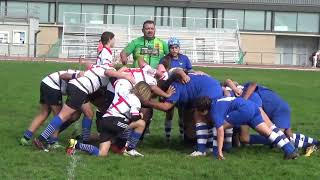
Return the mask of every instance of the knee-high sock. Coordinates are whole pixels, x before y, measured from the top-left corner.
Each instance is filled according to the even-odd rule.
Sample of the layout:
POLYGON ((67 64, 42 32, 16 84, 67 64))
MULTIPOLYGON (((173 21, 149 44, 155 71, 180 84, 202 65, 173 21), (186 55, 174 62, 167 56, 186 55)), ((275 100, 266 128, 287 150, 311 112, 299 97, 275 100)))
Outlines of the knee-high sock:
POLYGON ((260 135, 258 135, 252 134, 254 135, 250 135, 249 140, 249 144, 257 144, 270 145, 270 141, 265 137, 260 135))
POLYGON ((98 148, 94 146, 89 144, 77 143, 76 145, 76 149, 79 149, 83 151, 87 152, 91 155, 98 156, 99 154, 99 150, 98 148))
POLYGON ((289 142, 286 143, 286 142, 281 136, 276 133, 277 132, 271 131, 273 132, 269 135, 268 139, 269 139, 271 143, 276 145, 283 150, 285 154, 289 154, 294 152, 295 150, 294 146, 289 142))
POLYGON ((166 138, 170 138, 171 134, 172 126, 172 120, 170 120, 166 119, 164 124, 165 128, 165 134, 166 138))
POLYGON ((54 117, 50 122, 46 128, 41 134, 40 137, 41 139, 46 141, 47 143, 49 138, 54 132, 54 131, 59 130, 59 129, 63 122, 61 118, 58 115, 54 117))
POLYGON ((82 122, 82 136, 83 142, 88 142, 89 140, 91 128, 92 123, 92 119, 88 118, 89 117, 84 116, 82 122))
POLYGON ((127 150, 129 151, 136 148, 137 145, 142 134, 133 130, 130 135, 128 140, 127 143, 128 147, 127 145, 127 150))
POLYGON ((197 145, 198 151, 203 152, 207 151, 206 150, 206 146, 208 137, 208 125, 205 123, 196 123, 196 131, 197 145))
POLYGON ((229 128, 231 129, 225 129, 224 137, 224 141, 223 150, 226 151, 230 151, 232 147, 232 142, 233 128, 229 128))
POLYGON ((284 139, 285 143, 291 142, 289 140, 283 132, 278 128, 274 125, 272 126, 271 127, 272 131, 276 133, 281 137, 284 139))
POLYGON ((26 140, 30 140, 32 138, 33 134, 34 133, 29 130, 26 130, 24 133, 24 137, 26 140))
POLYGON ((214 140, 213 135, 214 137, 213 133, 213 129, 215 128, 209 128, 208 130, 208 134, 207 145, 206 145, 210 152, 214 151, 213 150, 213 138, 214 140))
POLYGON ((215 127, 211 130, 213 130, 213 149, 212 153, 213 151, 213 156, 216 157, 218 156, 218 152, 217 141, 217 131, 215 127))
POLYGON ((293 133, 293 137, 290 138, 291 142, 293 143, 296 148, 305 148, 309 146, 310 145, 319 145, 319 141, 313 138, 312 138, 300 133, 293 133))

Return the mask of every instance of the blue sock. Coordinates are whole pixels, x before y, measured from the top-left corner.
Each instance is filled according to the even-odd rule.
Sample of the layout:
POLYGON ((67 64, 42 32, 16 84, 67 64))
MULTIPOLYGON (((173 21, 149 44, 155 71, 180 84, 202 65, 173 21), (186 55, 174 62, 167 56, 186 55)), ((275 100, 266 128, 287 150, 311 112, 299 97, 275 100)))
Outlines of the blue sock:
POLYGON ((33 134, 34 133, 28 130, 27 129, 24 133, 24 137, 26 140, 30 140, 32 138, 33 134))
POLYGON ((82 134, 83 142, 88 142, 89 140, 91 128, 92 122, 92 120, 85 116, 84 115, 82 122, 82 134))
POLYGON ((298 148, 305 148, 312 144, 313 145, 319 145, 319 144, 318 140, 315 139, 307 136, 303 134, 298 133, 294 133, 293 136, 294 137, 290 140, 293 142, 295 147, 298 148))
POLYGON ((208 136, 207 145, 206 143, 207 148, 211 151, 213 151, 213 128, 209 128, 208 132, 208 136))
POLYGON ((138 132, 132 131, 128 140, 128 145, 127 150, 129 151, 133 149, 135 149, 136 146, 139 141, 140 138, 142 134, 138 132))
POLYGON ((40 137, 44 138, 42 139, 48 142, 49 137, 54 133, 54 131, 58 130, 63 123, 63 122, 59 116, 57 114, 51 121, 46 128, 41 134, 40 137))
POLYGON ((270 145, 270 141, 266 138, 264 136, 258 135, 250 135, 249 142, 249 144, 257 144, 270 145))
POLYGON ((287 142, 280 136, 275 132, 273 130, 272 132, 268 138, 271 142, 273 144, 275 144, 284 151, 285 154, 290 154, 294 152, 295 150, 294 146, 289 142, 287 142))
POLYGON ((208 130, 209 128, 207 124, 205 123, 196 123, 196 130, 197 146, 197 150, 201 152, 205 152, 206 151, 206 147, 208 138, 208 130))
POLYGON ((98 148, 94 146, 89 144, 77 143, 76 145, 76 149, 80 149, 80 150, 88 152, 90 155, 99 156, 99 150, 98 148))
POLYGON ((224 138, 223 152, 224 151, 230 152, 229 151, 231 150, 232 146, 232 142, 233 128, 229 128, 231 129, 225 129, 224 138))

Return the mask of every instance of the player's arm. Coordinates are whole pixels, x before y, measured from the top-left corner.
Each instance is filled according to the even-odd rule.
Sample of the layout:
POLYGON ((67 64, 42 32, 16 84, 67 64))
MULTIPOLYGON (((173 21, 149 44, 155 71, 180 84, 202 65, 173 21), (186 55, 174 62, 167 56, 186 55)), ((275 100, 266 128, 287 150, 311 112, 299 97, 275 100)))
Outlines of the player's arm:
POLYGON ((131 75, 117 71, 113 70, 109 69, 111 70, 105 70, 105 75, 109 77, 113 77, 119 79, 126 79, 133 84, 135 84, 135 80, 134 79, 131 75))
POLYGON ((151 85, 151 87, 150 85, 152 92, 158 96, 168 98, 174 93, 175 93, 175 88, 172 86, 169 87, 167 91, 168 92, 165 92, 156 85, 151 85))
POLYGON ((251 82, 243 96, 243 98, 247 100, 248 98, 249 100, 249 98, 253 93, 256 89, 257 85, 257 83, 255 82, 252 83, 251 82))
POLYGON ((222 148, 223 150, 224 136, 224 129, 223 125, 218 128, 217 129, 217 139, 218 153, 218 157, 216 157, 220 160, 223 160, 224 158, 222 148))
POLYGON ((225 82, 226 85, 231 88, 233 92, 234 92, 236 96, 241 96, 242 92, 242 90, 238 88, 237 87, 234 82, 230 79, 227 79, 225 82))
POLYGON ((123 65, 126 65, 128 61, 128 56, 133 53, 134 49, 135 49, 135 45, 134 41, 132 41, 121 51, 120 56, 120 58, 123 65))
POLYGON ((226 87, 222 87, 223 93, 225 97, 231 97, 231 95, 230 91, 227 90, 226 87))
POLYGON ((171 72, 168 74, 172 74, 168 76, 175 76, 179 79, 181 83, 185 84, 189 82, 190 81, 190 77, 183 71, 184 70, 180 68, 176 68, 169 71, 171 72))
POLYGON ((165 111, 167 111, 173 108, 174 106, 174 104, 167 102, 159 102, 152 100, 145 102, 142 103, 144 104, 158 110, 165 111))
POLYGON ((67 81, 73 79, 79 78, 79 77, 83 76, 83 72, 81 70, 80 72, 74 73, 64 73, 59 76, 60 78, 61 79, 67 81))

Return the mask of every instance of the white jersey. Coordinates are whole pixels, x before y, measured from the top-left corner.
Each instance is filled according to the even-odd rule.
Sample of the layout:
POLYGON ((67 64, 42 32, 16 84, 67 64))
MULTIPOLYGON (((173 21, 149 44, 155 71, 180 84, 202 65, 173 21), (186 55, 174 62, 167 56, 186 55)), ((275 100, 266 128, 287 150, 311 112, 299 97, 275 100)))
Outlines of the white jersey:
POLYGON ((109 49, 105 48, 104 47, 98 56, 96 61, 96 65, 101 65, 106 64, 110 66, 112 66, 113 62, 114 64, 113 60, 112 51, 109 49))
MULTIPOLYGON (((143 68, 130 68, 124 71, 124 73, 131 74, 134 79, 136 83, 143 81, 150 85, 157 85, 157 80, 153 77, 155 73, 153 73, 152 68, 148 65, 143 68)), ((117 93, 119 91, 124 91, 128 92, 132 89, 133 85, 128 80, 124 79, 117 79, 119 80, 115 81, 114 86, 111 86, 109 84, 107 89, 109 90, 109 91, 117 93)))
POLYGON ((49 75, 43 78, 42 81, 44 83, 50 87, 57 90, 60 90, 62 94, 65 94, 66 92, 67 82, 64 80, 60 79, 60 75, 67 73, 71 73, 70 74, 81 72, 78 70, 67 69, 69 70, 65 70, 52 73, 49 75))
POLYGON ((108 70, 115 70, 114 68, 110 67, 107 65, 92 65, 91 68, 90 68, 84 72, 84 76, 81 77, 76 79, 70 80, 69 83, 74 85, 78 87, 79 89, 88 94, 91 94, 96 91, 101 87, 106 86, 109 82, 109 77, 105 75, 105 71, 108 70))
POLYGON ((116 93, 112 103, 106 112, 103 116, 104 117, 109 117, 109 116, 125 118, 128 122, 132 117, 133 116, 138 116, 141 108, 141 104, 140 101, 136 95, 131 93, 127 94, 121 94, 121 92, 118 93, 116 93))

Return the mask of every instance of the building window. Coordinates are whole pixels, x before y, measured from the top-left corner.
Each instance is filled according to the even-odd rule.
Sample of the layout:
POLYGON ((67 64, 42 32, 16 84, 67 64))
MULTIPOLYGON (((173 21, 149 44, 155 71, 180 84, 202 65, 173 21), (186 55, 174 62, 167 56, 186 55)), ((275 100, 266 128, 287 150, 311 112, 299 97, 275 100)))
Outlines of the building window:
POLYGON ((207 9, 199 8, 186 8, 186 26, 192 28, 206 28, 206 25, 207 9))
POLYGON ((80 15, 81 11, 81 4, 75 4, 63 3, 59 3, 59 7, 58 12, 59 12, 58 21, 59 23, 63 23, 64 14, 65 15, 66 15, 65 19, 66 23, 73 24, 80 24, 80 19, 81 19, 80 15), (68 12, 73 12, 70 14, 68 14, 68 12))
POLYGON ((214 9, 208 9, 207 12, 207 28, 213 28, 214 26, 214 18, 213 20, 214 16, 214 9))
MULTIPOLYGON (((133 16, 129 17, 127 15, 134 15, 134 6, 121 6, 115 5, 114 8, 114 13, 112 14, 116 14, 114 16, 114 24, 127 24, 129 23, 129 19, 130 17, 130 24, 133 24, 134 20, 133 16)), ((109 11, 108 12, 110 15, 109 11)))
POLYGON ((7 1, 7 9, 6 16, 13 18, 24 18, 28 16, 28 12, 27 8, 28 10, 27 2, 21 2, 11 1, 7 1))
POLYGON ((0 31, 0 43, 9 43, 9 32, 7 31, 0 31))
POLYGON ((83 14, 82 15, 81 19, 82 23, 91 24, 103 24, 104 14, 104 6, 102 5, 84 4, 82 4, 82 13, 85 13, 86 13, 85 15, 83 14))
POLYGON ((265 29, 265 12, 263 11, 245 10, 245 14, 244 27, 245 30, 254 30, 261 31, 265 29))
POLYGON ((275 12, 274 15, 274 31, 287 31, 296 32, 297 28, 297 13, 287 12, 275 12))
POLYGON ((49 22, 51 23, 55 23, 56 21, 56 8, 55 3, 50 3, 49 6, 50 11, 49 12, 49 22))
POLYGON ((271 31, 271 27, 272 17, 272 12, 270 11, 266 11, 266 16, 265 20, 266 18, 265 25, 265 30, 267 31, 271 31))
POLYGON ((183 17, 183 8, 177 8, 173 7, 172 9, 170 6, 170 25, 174 27, 182 27, 183 17))
POLYGON ((135 17, 134 24, 137 25, 142 25, 144 21, 149 20, 154 20, 155 11, 155 7, 151 6, 135 6, 135 17))
POLYGON ((315 13, 298 13, 298 19, 297 26, 298 24, 297 30, 298 32, 302 32, 317 33, 319 32, 319 14, 315 13))
POLYGON ((224 21, 223 19, 224 28, 229 28, 233 29, 237 28, 236 26, 236 22, 235 20, 239 21, 238 22, 239 29, 243 30, 244 20, 244 10, 235 10, 228 9, 224 10, 224 21))
POLYGON ((49 3, 37 3, 29 2, 28 5, 29 8, 34 9, 38 11, 39 21, 41 23, 47 23, 51 22, 49 20, 49 3))
POLYGON ((167 7, 156 7, 155 12, 156 17, 155 18, 156 25, 161 26, 168 26, 170 25, 169 20, 169 8, 167 7))

